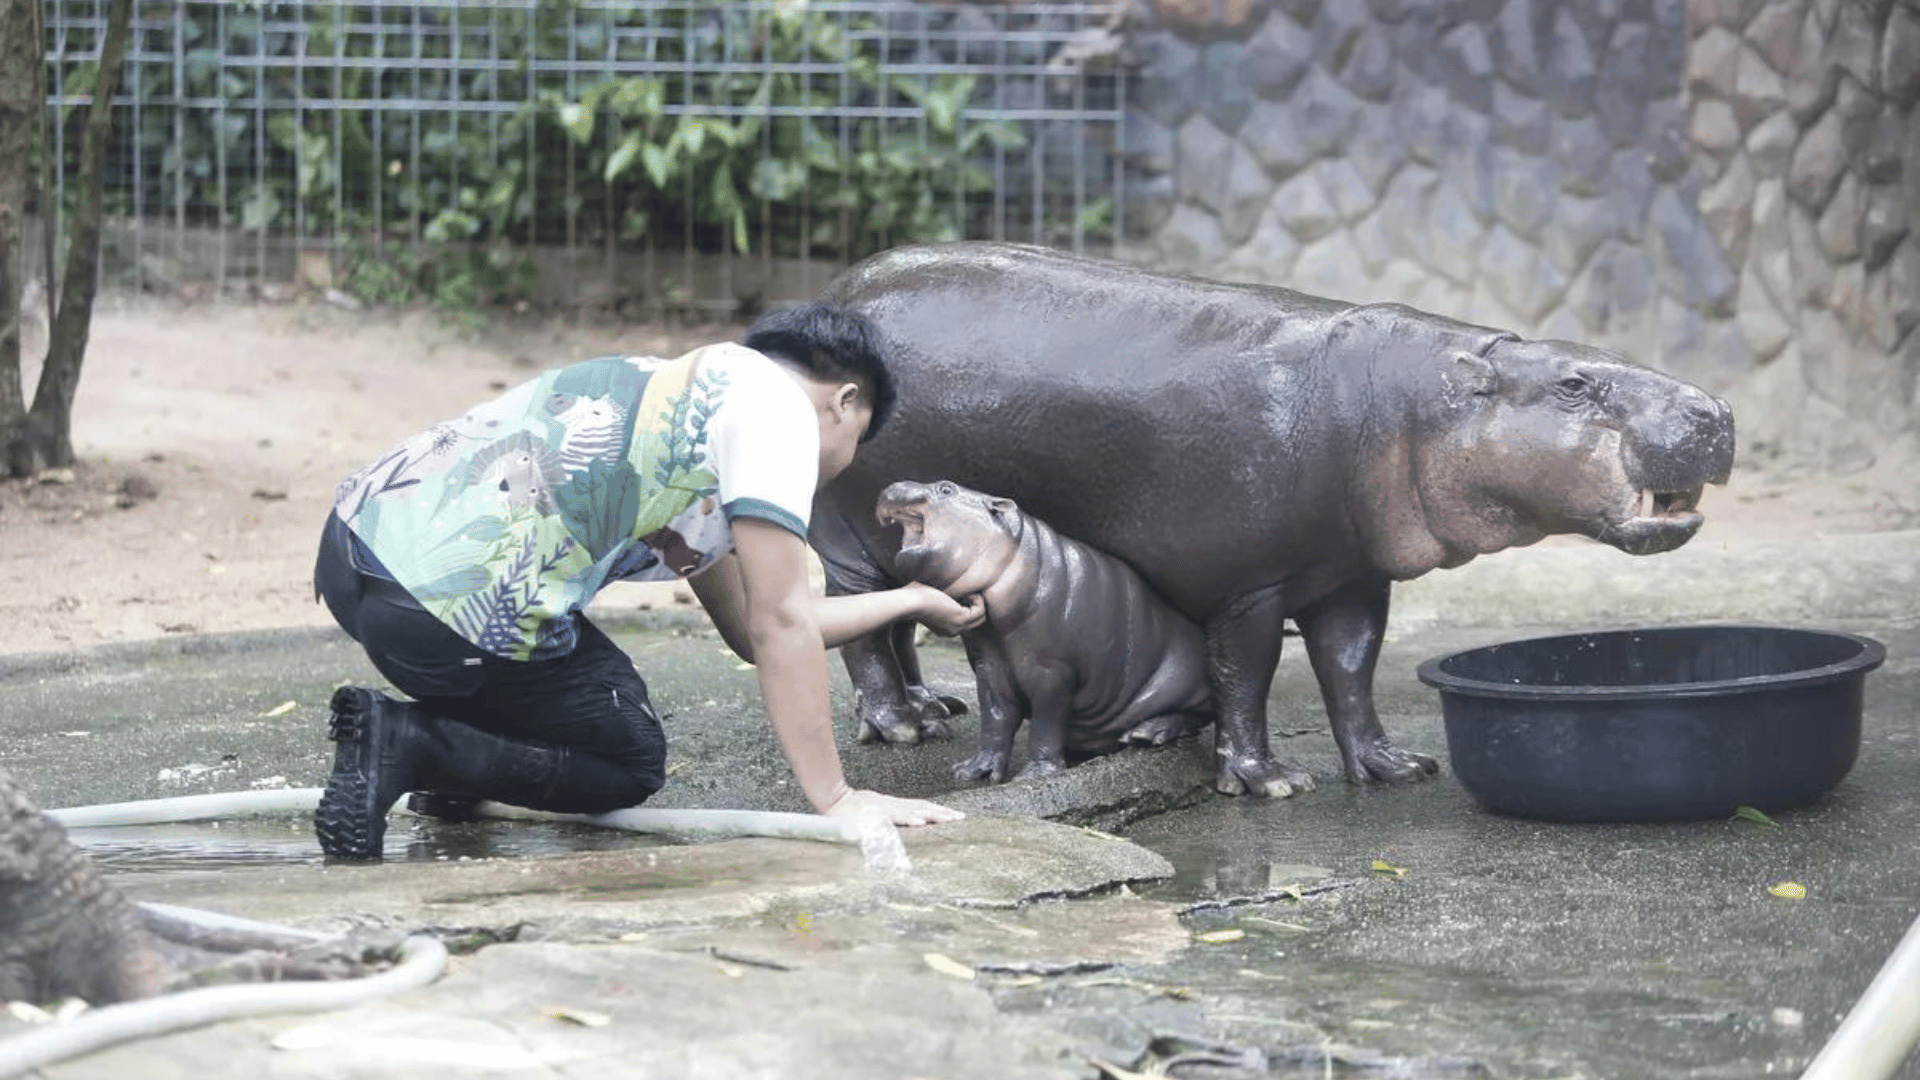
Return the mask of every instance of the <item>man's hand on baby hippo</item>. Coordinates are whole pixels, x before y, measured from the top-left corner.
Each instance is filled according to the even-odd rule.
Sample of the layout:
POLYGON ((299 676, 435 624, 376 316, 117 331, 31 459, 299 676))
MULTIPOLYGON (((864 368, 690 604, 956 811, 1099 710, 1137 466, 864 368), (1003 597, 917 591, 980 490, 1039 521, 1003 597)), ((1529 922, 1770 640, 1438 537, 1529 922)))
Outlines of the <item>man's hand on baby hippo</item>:
POLYGON ((975 628, 986 619, 984 599, 978 595, 957 599, 932 586, 913 581, 903 588, 916 592, 920 601, 919 614, 915 617, 935 632, 947 636, 953 636, 975 628))

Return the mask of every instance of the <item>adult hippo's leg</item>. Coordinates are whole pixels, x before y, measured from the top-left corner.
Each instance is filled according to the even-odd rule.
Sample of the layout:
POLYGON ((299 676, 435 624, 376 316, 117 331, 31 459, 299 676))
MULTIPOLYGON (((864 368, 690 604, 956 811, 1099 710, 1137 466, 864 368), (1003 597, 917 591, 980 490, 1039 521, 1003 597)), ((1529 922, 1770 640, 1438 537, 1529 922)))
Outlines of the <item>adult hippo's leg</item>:
POLYGON ((1437 771, 1438 765, 1434 758, 1402 749, 1391 742, 1377 716, 1373 696, 1374 675, 1387 621, 1391 583, 1384 577, 1349 584, 1296 615, 1349 782, 1360 783, 1372 781, 1405 782, 1421 779, 1437 771))
POLYGON ((924 715, 932 712, 933 707, 937 706, 945 717, 957 716, 968 712, 968 705, 957 697, 941 694, 926 685, 920 666, 916 642, 920 625, 911 621, 903 621, 893 625, 891 641, 895 657, 899 664, 907 693, 917 709, 924 715))
MULTIPOLYGON (((859 742, 917 743, 925 739, 949 737, 946 707, 922 687, 917 695, 910 690, 910 680, 917 684, 920 670, 911 645, 913 624, 908 621, 844 643, 839 650, 858 700, 859 742), (903 667, 900 651, 904 648, 908 666, 903 667)), ((882 553, 872 552, 857 529, 830 503, 816 502, 809 540, 819 558, 828 595, 848 595, 883 590, 897 585, 882 568, 882 553)))
MULTIPOLYGON (((901 623, 842 644, 839 651, 857 696, 860 724, 857 741, 863 743, 883 742, 908 744, 951 737, 947 709, 938 696, 910 681, 897 649, 903 638, 908 657, 917 672, 917 659, 912 652, 912 623, 901 623)), ((829 593, 845 594, 829 582, 829 593)))
POLYGON ((1297 791, 1310 791, 1316 786, 1310 773, 1297 762, 1275 760, 1269 745, 1266 706, 1283 639, 1284 615, 1279 587, 1272 586, 1239 597, 1205 623, 1209 680, 1217 709, 1216 754, 1218 760, 1215 788, 1225 794, 1251 793, 1271 797, 1286 797, 1297 791))

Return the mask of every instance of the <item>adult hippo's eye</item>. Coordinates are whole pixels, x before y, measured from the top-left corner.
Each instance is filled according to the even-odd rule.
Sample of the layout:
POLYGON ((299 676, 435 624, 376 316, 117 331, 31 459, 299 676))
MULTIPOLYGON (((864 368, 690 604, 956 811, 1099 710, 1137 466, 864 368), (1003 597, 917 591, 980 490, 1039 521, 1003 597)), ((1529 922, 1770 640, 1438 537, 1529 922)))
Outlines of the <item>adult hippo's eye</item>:
POLYGON ((935 493, 943 497, 951 497, 957 494, 959 489, 957 485, 949 481, 943 481, 934 485, 934 489, 935 493))
POLYGON ((1578 402, 1588 397, 1591 385, 1586 377, 1578 375, 1570 375, 1559 380, 1555 385, 1555 391, 1557 396, 1568 402, 1578 402))

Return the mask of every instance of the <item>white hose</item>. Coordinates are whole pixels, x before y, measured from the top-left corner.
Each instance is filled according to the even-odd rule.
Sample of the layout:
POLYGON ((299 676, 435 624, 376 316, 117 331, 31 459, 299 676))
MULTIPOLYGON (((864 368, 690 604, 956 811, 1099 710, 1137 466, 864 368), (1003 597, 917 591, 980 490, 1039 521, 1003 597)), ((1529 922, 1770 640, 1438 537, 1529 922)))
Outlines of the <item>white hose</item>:
POLYGON ((1800 1080, 1883 1080, 1894 1073, 1920 1041, 1920 917, 1915 918, 1904 936, 1847 1016, 1802 1076, 1800 1080))
MULTIPOLYGON (((511 820, 570 822, 637 833, 664 834, 706 839, 754 836, 809 840, 860 846, 868 871, 891 874, 904 873, 912 868, 896 828, 882 816, 868 814, 850 818, 774 811, 632 808, 594 815, 556 814, 483 801, 473 810, 478 816, 511 820)), ((312 811, 323 789, 296 788, 259 791, 229 792, 47 810, 45 815, 69 828, 156 824, 220 819, 246 815, 312 811)))
POLYGON ((842 818, 816 814, 748 810, 632 808, 591 815, 557 814, 483 801, 473 809, 478 816, 511 820, 561 821, 639 833, 671 835, 699 839, 719 839, 748 836, 783 838, 847 844, 861 847, 867 871, 891 874, 910 872, 911 863, 897 829, 888 819, 874 813, 842 818))
POLYGON ((130 1040, 169 1033, 229 1019, 282 1013, 322 1011, 347 1007, 428 985, 442 973, 448 956, 442 943, 431 937, 420 935, 406 937, 400 947, 401 963, 386 972, 355 980, 291 982, 204 987, 92 1010, 77 1017, 0 1040, 0 1078, 12 1078, 38 1068, 130 1040))
POLYGON ((220 819, 257 814, 309 812, 315 809, 323 788, 293 788, 255 791, 238 791, 45 810, 46 816, 68 828, 176 823, 220 819))

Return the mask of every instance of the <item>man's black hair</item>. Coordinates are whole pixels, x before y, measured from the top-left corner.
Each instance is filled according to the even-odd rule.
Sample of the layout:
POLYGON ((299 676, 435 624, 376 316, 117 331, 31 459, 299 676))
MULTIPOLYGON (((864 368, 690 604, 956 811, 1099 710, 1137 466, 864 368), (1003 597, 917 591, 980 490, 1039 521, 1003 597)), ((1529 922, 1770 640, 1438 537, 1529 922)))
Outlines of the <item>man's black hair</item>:
POLYGON ((886 363, 879 332, 870 320, 858 313, 824 301, 814 301, 766 311, 749 327, 743 345, 793 366, 819 381, 852 381, 866 389, 872 405, 872 416, 862 441, 877 435, 893 408, 896 394, 894 379, 886 363))

